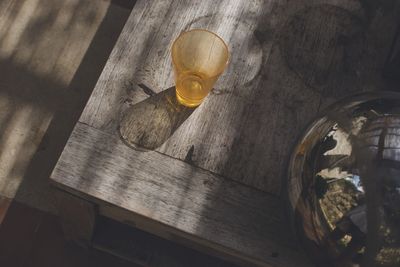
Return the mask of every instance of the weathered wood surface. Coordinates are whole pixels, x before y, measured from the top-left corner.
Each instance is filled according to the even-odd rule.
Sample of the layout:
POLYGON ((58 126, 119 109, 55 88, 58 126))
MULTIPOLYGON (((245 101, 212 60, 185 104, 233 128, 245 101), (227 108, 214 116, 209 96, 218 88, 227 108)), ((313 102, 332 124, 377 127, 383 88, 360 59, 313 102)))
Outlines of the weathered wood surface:
POLYGON ((142 152, 130 149, 117 136, 100 131, 84 124, 78 123, 52 175, 53 182, 74 193, 89 195, 98 200, 107 202, 145 218, 162 224, 174 231, 190 236, 192 240, 214 245, 215 249, 239 258, 245 258, 262 266, 308 266, 301 253, 297 251, 295 242, 285 222, 283 205, 278 198, 232 181, 223 179, 211 173, 176 159, 162 155, 157 152, 142 152))
MULTIPOLYGON (((378 4, 373 1, 328 0, 214 1, 181 1, 175 0, 137 2, 109 60, 52 176, 53 182, 60 187, 94 201, 101 201, 140 217, 144 228, 149 224, 165 227, 179 237, 183 236, 222 252, 265 266, 299 266, 303 265, 282 215, 284 209, 278 197, 292 147, 304 128, 320 110, 337 99, 358 91, 382 89, 381 72, 396 26, 394 22, 400 14, 397 0, 378 4), (173 112, 167 98, 171 94, 162 91, 173 86, 169 47, 182 30, 191 28, 206 28, 218 33, 228 42, 232 55, 230 65, 203 104, 192 112, 173 112), (131 149, 120 140, 118 131, 121 119, 126 113, 138 126, 136 139, 138 143, 154 145, 157 149, 147 151, 131 149)), ((107 209, 111 217, 116 214, 107 209)))
MULTIPOLYGON (((192 164, 273 194, 279 194, 289 155, 300 131, 315 117, 317 112, 336 99, 359 91, 380 89, 382 85, 379 71, 384 61, 395 30, 394 20, 399 12, 396 3, 375 4, 370 1, 325 1, 321 0, 261 1, 177 1, 168 0, 164 1, 138 1, 82 116, 81 121, 99 129, 114 133, 126 109, 144 100, 152 94, 138 84, 144 84, 154 92, 158 93, 173 85, 170 53, 169 49, 172 42, 182 30, 193 28, 206 28, 216 32, 226 40, 232 53, 230 65, 204 103, 194 111, 157 151, 182 160, 189 157, 192 164)), ((164 112, 137 113, 138 121, 150 122, 149 130, 157 133, 157 127, 152 126, 162 119, 157 116, 164 112)), ((159 130, 164 132, 165 126, 159 130)))
POLYGON ((186 107, 180 104, 176 98, 175 87, 171 87, 139 103, 134 105, 125 111, 119 126, 119 131, 124 141, 129 145, 137 149, 154 149, 162 145, 180 126, 192 113, 195 109, 186 107))

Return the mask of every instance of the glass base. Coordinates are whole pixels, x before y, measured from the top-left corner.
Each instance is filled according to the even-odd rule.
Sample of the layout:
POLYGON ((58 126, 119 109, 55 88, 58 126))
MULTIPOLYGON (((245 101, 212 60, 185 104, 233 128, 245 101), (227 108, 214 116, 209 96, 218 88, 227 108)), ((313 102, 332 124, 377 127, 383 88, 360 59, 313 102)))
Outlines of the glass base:
POLYGON ((196 101, 192 101, 194 100, 187 99, 179 95, 179 94, 176 90, 176 97, 179 103, 187 107, 193 108, 199 106, 201 104, 202 100, 196 101))

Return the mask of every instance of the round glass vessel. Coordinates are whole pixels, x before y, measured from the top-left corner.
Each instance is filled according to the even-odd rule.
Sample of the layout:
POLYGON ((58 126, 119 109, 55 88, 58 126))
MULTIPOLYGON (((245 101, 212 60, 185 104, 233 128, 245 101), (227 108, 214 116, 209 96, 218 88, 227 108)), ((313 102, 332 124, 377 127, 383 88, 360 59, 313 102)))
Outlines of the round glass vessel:
POLYGON ((353 96, 341 101, 330 107, 326 113, 315 121, 307 130, 296 146, 290 162, 287 189, 290 213, 294 229, 306 250, 318 266, 352 267, 361 266, 400 266, 400 94, 391 92, 378 92, 353 96))

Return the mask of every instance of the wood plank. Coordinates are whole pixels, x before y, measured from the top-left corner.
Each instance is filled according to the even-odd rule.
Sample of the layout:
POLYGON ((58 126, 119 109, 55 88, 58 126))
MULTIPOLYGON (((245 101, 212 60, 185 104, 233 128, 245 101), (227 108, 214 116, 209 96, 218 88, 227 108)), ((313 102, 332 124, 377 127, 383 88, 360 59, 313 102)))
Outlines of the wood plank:
MULTIPOLYGON (((322 0, 252 1, 221 1, 217 4, 213 1, 165 1, 139 1, 133 11, 80 120, 94 127, 114 133, 125 110, 150 96, 139 84, 144 84, 154 92, 158 93, 173 85, 169 46, 181 31, 190 28, 206 28, 218 33, 228 42, 232 57, 228 68, 204 103, 198 108, 177 128, 168 124, 171 114, 164 112, 151 112, 152 108, 134 108, 130 109, 139 129, 146 122, 148 129, 147 135, 173 129, 165 138, 164 144, 156 150, 162 153, 183 160, 190 156, 191 164, 262 190, 279 195, 281 190, 281 181, 285 174, 290 152, 301 131, 314 118, 315 114, 335 100, 356 92, 381 89, 383 85, 379 71, 387 54, 395 28, 392 24, 399 17, 398 6, 394 2, 391 6, 369 5, 363 2, 341 0, 331 1, 322 0)), ((157 142, 158 147, 160 138, 156 135, 157 142)))
MULTIPOLYGON (((218 6, 212 1, 160 1, 162 2, 142 4, 138 2, 117 44, 89 102, 82 116, 81 121, 100 129, 112 131, 118 126, 119 116, 128 106, 139 102, 148 97, 137 84, 145 84, 156 92, 160 92, 173 84, 169 48, 170 44, 182 30, 194 27, 206 27, 211 28, 226 40, 232 40, 230 46, 232 53, 231 63, 226 73, 218 83, 225 85, 214 92, 221 103, 214 103, 201 109, 207 110, 207 117, 198 109, 183 123, 171 138, 169 143, 158 150, 175 158, 185 159, 190 149, 194 148, 192 163, 196 165, 214 172, 223 174, 224 162, 229 154, 229 150, 234 140, 235 127, 240 123, 239 117, 234 115, 240 114, 244 104, 250 104, 241 96, 249 94, 250 90, 241 90, 240 85, 249 85, 259 71, 263 57, 268 55, 271 44, 270 40, 262 47, 253 34, 260 17, 269 15, 273 5, 266 3, 264 7, 261 1, 221 1, 218 6), (234 97, 226 93, 236 88, 234 97), (133 20, 140 17, 138 26, 133 20), (231 108, 238 108, 235 112, 231 108), (242 69, 249 70, 243 73, 242 69)), ((256 180, 260 178, 251 174, 245 179, 256 180)), ((141 121, 152 121, 150 113, 141 121)))
POLYGON ((279 199, 264 192, 247 187, 233 181, 222 178, 184 162, 152 151, 144 152, 130 149, 114 134, 110 134, 78 122, 51 177, 54 185, 82 195, 91 197, 136 214, 149 223, 158 223, 181 235, 189 236, 194 243, 212 244, 218 251, 228 252, 233 257, 245 258, 262 266, 309 266, 298 249, 285 219, 282 203, 279 199))

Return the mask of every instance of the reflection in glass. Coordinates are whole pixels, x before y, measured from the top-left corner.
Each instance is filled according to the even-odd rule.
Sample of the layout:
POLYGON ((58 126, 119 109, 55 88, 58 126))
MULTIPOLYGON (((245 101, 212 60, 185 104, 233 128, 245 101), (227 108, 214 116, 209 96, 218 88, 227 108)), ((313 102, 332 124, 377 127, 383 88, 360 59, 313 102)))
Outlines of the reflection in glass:
POLYGON ((356 96, 333 106, 325 115, 313 123, 299 143, 295 150, 290 164, 288 190, 290 206, 295 229, 310 254, 314 259, 318 266, 400 266, 400 94, 381 92, 356 96))

